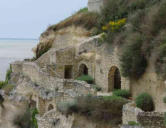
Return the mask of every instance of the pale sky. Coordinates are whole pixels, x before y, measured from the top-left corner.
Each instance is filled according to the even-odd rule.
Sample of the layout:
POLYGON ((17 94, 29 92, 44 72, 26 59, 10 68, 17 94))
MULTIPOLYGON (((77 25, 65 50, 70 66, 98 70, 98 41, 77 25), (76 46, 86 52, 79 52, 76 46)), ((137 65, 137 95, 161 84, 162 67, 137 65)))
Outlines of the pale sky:
POLYGON ((39 38, 40 35, 49 25, 58 23, 60 21, 71 15, 78 10, 83 7, 87 6, 87 4, 88 0, 0 0, 0 38, 39 38))

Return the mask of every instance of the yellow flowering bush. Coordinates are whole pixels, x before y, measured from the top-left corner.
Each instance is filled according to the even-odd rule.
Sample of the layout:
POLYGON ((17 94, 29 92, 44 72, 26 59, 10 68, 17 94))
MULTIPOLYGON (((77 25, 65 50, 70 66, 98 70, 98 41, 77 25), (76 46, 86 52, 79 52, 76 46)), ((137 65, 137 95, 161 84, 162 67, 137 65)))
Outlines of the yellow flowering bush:
POLYGON ((102 30, 105 31, 109 31, 113 32, 117 31, 123 27, 126 23, 126 18, 121 19, 116 21, 111 21, 106 25, 102 27, 102 30))

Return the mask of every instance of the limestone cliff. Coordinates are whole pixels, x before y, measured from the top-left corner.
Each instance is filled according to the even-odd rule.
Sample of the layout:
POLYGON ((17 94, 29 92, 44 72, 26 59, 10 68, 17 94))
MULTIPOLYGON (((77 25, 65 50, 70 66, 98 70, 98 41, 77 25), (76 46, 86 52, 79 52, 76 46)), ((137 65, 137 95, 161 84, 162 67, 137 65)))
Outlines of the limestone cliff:
MULTIPOLYGON (((36 58, 34 60, 30 61, 15 62, 11 64, 12 72, 10 82, 17 86, 11 95, 19 95, 26 98, 33 103, 33 105, 39 110, 39 115, 37 116, 39 128, 50 128, 54 127, 61 128, 102 128, 100 127, 108 128, 113 127, 109 124, 102 124, 101 122, 93 121, 79 114, 72 113, 71 115, 60 113, 57 109, 58 103, 63 102, 73 101, 76 97, 89 95, 98 96, 111 96, 113 91, 116 89, 121 89, 130 90, 133 101, 140 93, 145 92, 149 93, 153 98, 155 106, 155 111, 160 112, 165 112, 165 105, 162 100, 165 95, 165 84, 163 79, 155 72, 155 61, 153 55, 148 58, 146 68, 142 75, 137 80, 130 77, 124 77, 121 67, 121 62, 120 58, 124 53, 125 41, 131 41, 140 43, 140 39, 141 35, 132 31, 133 28, 136 31, 131 22, 134 14, 129 19, 129 23, 125 18, 114 21, 109 21, 109 24, 119 24, 122 22, 126 22, 121 26, 121 30, 116 31, 116 33, 113 31, 107 33, 107 39, 105 39, 105 34, 101 33, 105 30, 101 31, 95 35, 93 33, 96 26, 96 19, 99 14, 87 12, 84 9, 84 13, 79 12, 58 24, 51 26, 41 35, 39 43, 35 49, 36 58), (81 76, 90 76, 93 80, 93 84, 78 80, 76 79, 81 76), (96 87, 100 88, 100 92, 97 92, 96 87), (108 40, 109 36, 112 39, 108 40)), ((137 115, 138 113, 132 105, 132 111, 128 110, 130 107, 124 107, 124 122, 128 124, 128 121, 137 120, 137 115)), ((146 54, 140 53, 135 58, 135 54, 130 55, 123 57, 131 57, 128 62, 127 66, 131 72, 140 67, 134 65, 132 61, 144 56, 146 54)), ((94 4, 95 0, 89 0, 89 8, 98 13, 99 7, 105 2, 100 0, 94 4)), ((127 7, 132 7, 131 9, 138 9, 133 7, 136 1, 121 3, 125 4, 127 3, 127 7)), ((144 45, 131 51, 136 54, 144 49, 144 45)), ((145 3, 152 6, 155 3, 147 3, 145 3)), ((141 9, 147 7, 141 6, 137 6, 141 9)), ((151 114, 144 113, 143 117, 151 114)), ((131 13, 127 10, 125 14, 131 13)), ((158 116, 152 114, 156 119, 158 116)), ((118 10, 118 14, 123 12, 118 10)), ((64 105, 62 109, 67 109, 64 105)), ((145 121, 150 122, 149 118, 145 121)), ((121 122, 121 116, 119 122, 119 125, 121 122)), ((140 61, 137 62, 142 66, 140 61)), ((116 2, 114 6, 118 6, 116 2)), ((145 38, 141 38, 141 42, 145 38)), ((160 122, 164 122, 162 118, 160 122)), ((107 25, 102 28, 108 27, 107 25)), ((110 16, 114 17, 114 14, 110 16)), ((149 14, 148 16, 145 18, 149 18, 149 14)), ((137 46, 136 44, 131 46, 137 46)), ((114 127, 119 127, 118 125, 114 127)))

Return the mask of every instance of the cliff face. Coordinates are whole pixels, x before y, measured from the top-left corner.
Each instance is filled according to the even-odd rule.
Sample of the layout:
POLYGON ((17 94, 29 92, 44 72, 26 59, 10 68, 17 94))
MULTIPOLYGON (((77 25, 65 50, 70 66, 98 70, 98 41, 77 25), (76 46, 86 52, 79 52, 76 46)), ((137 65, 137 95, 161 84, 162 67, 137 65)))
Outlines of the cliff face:
MULTIPOLYGON (((31 100, 35 103, 35 107, 39 110, 38 122, 39 128, 49 128, 53 127, 62 128, 78 128, 76 127, 85 128, 111 128, 110 124, 102 124, 99 122, 94 122, 78 114, 64 115, 63 113, 59 113, 56 108, 59 102, 65 102, 70 101, 79 96, 84 96, 90 94, 94 96, 98 94, 93 85, 85 82, 76 80, 81 75, 90 75, 97 86, 101 88, 101 94, 111 96, 114 89, 123 89, 130 90, 134 100, 141 92, 148 92, 153 98, 155 105, 155 110, 161 112, 165 112, 165 105, 163 102, 163 98, 165 95, 165 91, 166 85, 163 80, 156 74, 153 56, 149 58, 148 65, 144 74, 137 80, 123 76, 122 74, 120 57, 123 53, 124 47, 123 41, 125 42, 127 39, 123 40, 123 32, 120 32, 113 42, 109 43, 103 39, 104 34, 102 34, 91 36, 92 29, 95 24, 95 18, 89 18, 89 16, 97 16, 79 13, 73 16, 59 24, 51 26, 41 35, 39 44, 37 46, 34 50, 36 54, 36 59, 30 62, 22 61, 24 62, 16 62, 11 64, 12 68, 12 74, 10 82, 13 84, 17 85, 15 89, 15 93, 27 98, 30 102, 31 100)), ((123 29, 127 33, 130 28, 126 29, 125 27, 132 27, 129 22, 123 29)), ((94 9, 101 4, 102 3, 95 3, 94 9)), ((131 36, 136 36, 131 32, 130 32, 131 36)), ((132 69, 132 66, 128 67, 132 69)), ((129 56, 134 56, 134 54, 129 56)), ((103 1, 95 1, 99 2, 103 1)))
POLYGON ((79 42, 80 42, 89 36, 89 31, 82 27, 70 26, 69 27, 61 29, 55 32, 52 30, 47 30, 47 35, 42 35, 40 38, 39 44, 37 46, 34 50, 35 54, 39 57, 41 56, 37 55, 44 50, 43 49, 47 50, 47 51, 51 48, 59 49, 75 45, 79 42))

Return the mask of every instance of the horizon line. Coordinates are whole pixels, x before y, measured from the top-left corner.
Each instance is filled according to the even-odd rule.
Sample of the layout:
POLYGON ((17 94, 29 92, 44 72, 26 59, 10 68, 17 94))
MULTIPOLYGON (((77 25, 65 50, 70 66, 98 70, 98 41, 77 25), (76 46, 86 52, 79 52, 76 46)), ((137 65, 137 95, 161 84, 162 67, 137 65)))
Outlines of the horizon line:
POLYGON ((0 40, 38 40, 40 39, 34 38, 0 38, 0 40))

